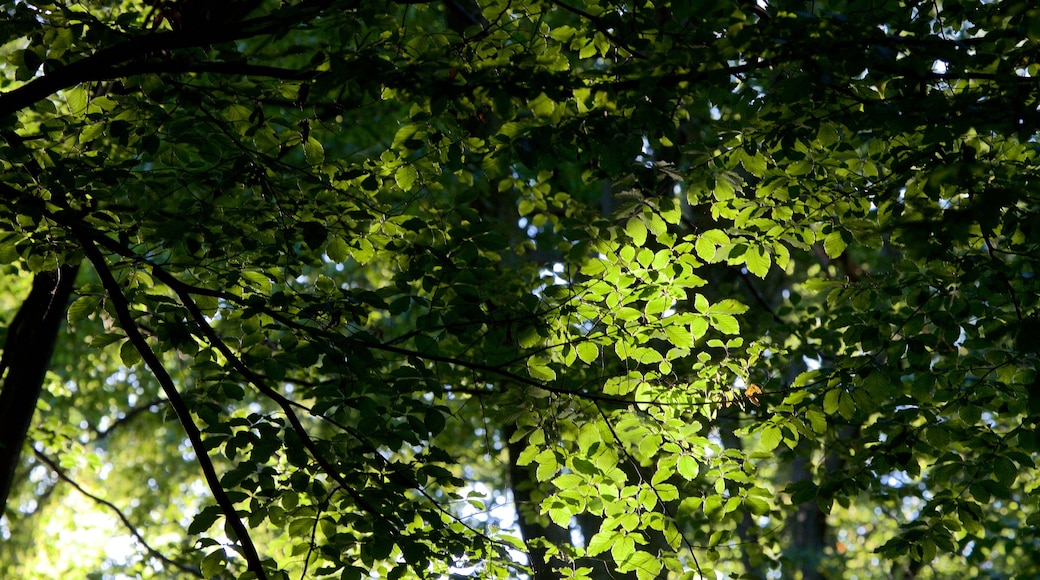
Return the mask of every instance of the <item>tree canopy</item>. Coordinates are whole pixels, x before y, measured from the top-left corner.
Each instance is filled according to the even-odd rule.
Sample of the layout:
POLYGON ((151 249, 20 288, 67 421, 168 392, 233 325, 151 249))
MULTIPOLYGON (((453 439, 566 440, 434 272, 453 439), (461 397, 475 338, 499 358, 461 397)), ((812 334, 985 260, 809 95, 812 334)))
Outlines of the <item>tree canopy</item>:
POLYGON ((1040 480, 1036 467, 1040 413, 1040 144, 1040 10, 1027 0, 643 0, 89 0, 2 2, 0 101, 0 438, 0 576, 7 578, 738 578, 1040 578, 1040 480))

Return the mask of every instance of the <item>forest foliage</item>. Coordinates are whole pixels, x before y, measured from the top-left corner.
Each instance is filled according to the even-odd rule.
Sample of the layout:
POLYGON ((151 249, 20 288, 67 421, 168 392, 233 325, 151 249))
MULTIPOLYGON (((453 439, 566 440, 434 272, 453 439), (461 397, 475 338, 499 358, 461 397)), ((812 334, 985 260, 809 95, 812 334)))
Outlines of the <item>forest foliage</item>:
POLYGON ((0 577, 284 578, 996 578, 1040 576, 1040 483, 1035 465, 1040 417, 1040 202, 1037 186, 1040 10, 1026 0, 828 0, 810 1, 444 0, 4 1, 0 36, 0 450, 0 577))

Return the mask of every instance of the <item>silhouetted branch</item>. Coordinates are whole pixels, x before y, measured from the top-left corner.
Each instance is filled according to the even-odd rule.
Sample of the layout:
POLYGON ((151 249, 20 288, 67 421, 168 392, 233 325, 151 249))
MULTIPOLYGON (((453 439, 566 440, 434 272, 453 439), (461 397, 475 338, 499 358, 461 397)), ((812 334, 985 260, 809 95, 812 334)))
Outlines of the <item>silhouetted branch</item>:
POLYGON ((77 491, 96 503, 105 507, 112 511, 130 533, 143 547, 148 554, 168 565, 200 578, 204 577, 199 569, 187 566, 169 558, 150 546, 139 531, 118 506, 104 499, 89 492, 76 482, 49 457, 37 450, 33 449, 34 454, 38 460, 45 464, 56 474, 58 478, 72 486, 77 491))
POLYGON ((94 242, 81 226, 73 225, 73 233, 79 238, 85 254, 93 266, 105 289, 120 326, 159 383, 174 409, 191 444, 208 485, 237 539, 249 568, 260 580, 267 580, 267 575, 247 529, 238 514, 232 501, 223 488, 203 441, 201 433, 191 416, 188 406, 178 392, 172 378, 158 357, 151 349, 138 328, 130 310, 130 306, 108 266, 107 262, 94 242))

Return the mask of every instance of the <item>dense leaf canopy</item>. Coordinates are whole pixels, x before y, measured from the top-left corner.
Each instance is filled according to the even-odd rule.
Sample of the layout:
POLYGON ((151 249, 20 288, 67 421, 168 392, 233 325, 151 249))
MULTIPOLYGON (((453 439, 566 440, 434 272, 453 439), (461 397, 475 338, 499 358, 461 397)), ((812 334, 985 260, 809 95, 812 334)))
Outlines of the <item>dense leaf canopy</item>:
POLYGON ((807 1, 444 0, 5 1, 0 32, 0 345, 1 577, 9 578, 106 577, 182 578, 869 578, 1040 577, 1040 480, 1036 468, 1040 414, 1040 177, 1040 10, 1027 0, 829 0, 807 1))

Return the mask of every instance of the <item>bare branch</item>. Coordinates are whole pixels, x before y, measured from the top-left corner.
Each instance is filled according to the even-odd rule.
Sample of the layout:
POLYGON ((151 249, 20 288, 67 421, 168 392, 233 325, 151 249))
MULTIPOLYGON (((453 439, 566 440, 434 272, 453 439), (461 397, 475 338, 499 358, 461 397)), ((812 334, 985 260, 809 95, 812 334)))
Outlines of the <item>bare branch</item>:
POLYGON ((38 460, 45 464, 56 474, 58 478, 72 486, 77 491, 96 503, 105 507, 112 511, 130 533, 144 548, 147 553, 167 565, 173 567, 200 578, 204 577, 199 569, 187 566, 171 559, 150 546, 136 527, 122 511, 119 507, 109 501, 87 491, 75 481, 50 458, 38 450, 33 449, 34 454, 38 460))

